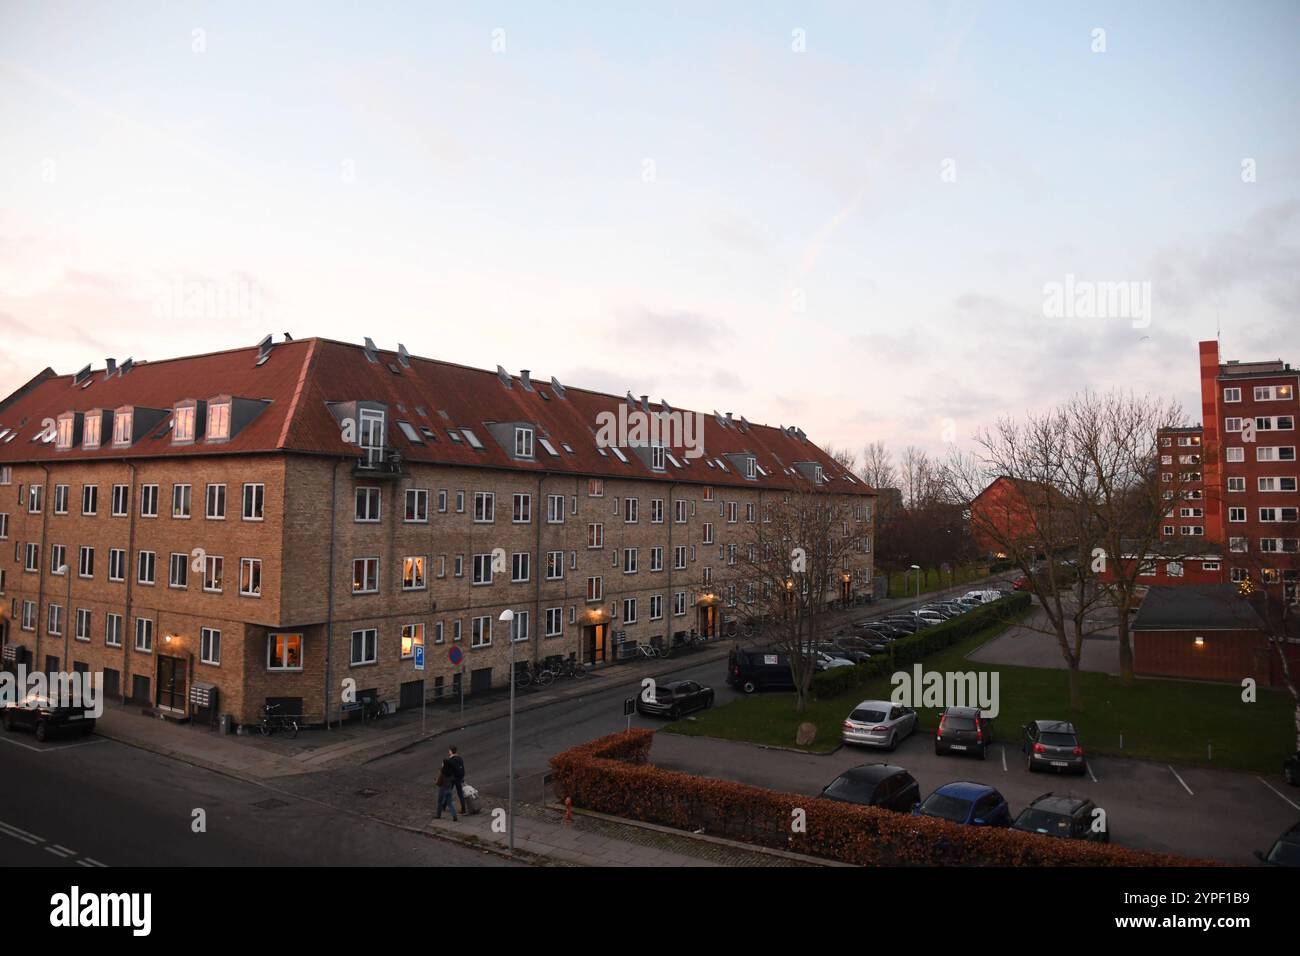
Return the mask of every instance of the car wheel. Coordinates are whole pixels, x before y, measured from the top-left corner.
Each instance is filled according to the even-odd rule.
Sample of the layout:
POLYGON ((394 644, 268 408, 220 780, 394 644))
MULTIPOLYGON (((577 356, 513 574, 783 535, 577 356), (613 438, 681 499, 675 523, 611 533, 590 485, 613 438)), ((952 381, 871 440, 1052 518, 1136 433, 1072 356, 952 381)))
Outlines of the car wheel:
POLYGON ((93 719, 86 722, 83 726, 83 735, 86 736, 93 734, 95 726, 95 722, 93 719))
POLYGON ((981 760, 987 760, 987 746, 980 748, 979 755, 981 760))
POLYGON ((669 710, 668 715, 669 719, 673 721, 680 719, 680 710, 678 707, 674 707, 669 710))
POLYGON ((746 694, 753 694, 757 689, 756 684, 752 681, 747 681, 742 684, 742 691, 746 694))
POLYGON ((35 726, 34 731, 35 739, 39 742, 45 742, 48 738, 48 727, 46 721, 38 721, 35 726))
POLYGON ((898 743, 896 734, 891 736, 889 742, 886 747, 887 751, 891 752, 895 751, 898 743))
POLYGON ((935 756, 943 755, 943 752, 940 747, 936 743, 935 750, 935 756))
POLYGON ((1284 772, 1284 775, 1287 783, 1292 786, 1296 786, 1300 785, 1300 769, 1293 767, 1287 767, 1284 772))
POLYGON ((711 709, 714 703, 714 694, 709 694, 705 701, 704 709, 711 709))
POLYGON ((13 716, 10 712, 6 711, 3 715, 3 723, 4 729, 8 732, 14 732, 15 728, 15 722, 13 716))
POLYGON ((1034 764, 1033 762, 1032 755, 1026 755, 1026 767, 1027 771, 1031 773, 1035 772, 1034 764))

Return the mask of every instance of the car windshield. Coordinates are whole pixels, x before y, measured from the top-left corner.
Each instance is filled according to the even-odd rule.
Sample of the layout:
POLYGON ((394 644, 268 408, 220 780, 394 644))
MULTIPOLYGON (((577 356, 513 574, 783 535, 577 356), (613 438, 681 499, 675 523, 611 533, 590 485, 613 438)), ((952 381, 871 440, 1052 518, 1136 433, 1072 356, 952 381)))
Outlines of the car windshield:
POLYGON ((921 805, 920 811, 926 815, 938 817, 956 822, 964 822, 969 814, 970 802, 943 793, 933 793, 921 805))
POLYGON ((1065 836, 1069 834, 1071 821, 1069 817, 1039 809, 1029 808, 1022 812, 1015 822, 1015 828, 1053 835, 1065 836))
POLYGON ((975 723, 974 719, 968 717, 950 716, 945 716, 943 722, 943 728, 946 730, 975 730, 975 723))
POLYGON ((886 711, 863 708, 856 708, 850 716, 850 720, 861 722, 876 722, 883 721, 886 716, 886 711))
POLYGON ((1059 733, 1043 733, 1041 737, 1041 742, 1048 745, 1057 746, 1074 746, 1076 743, 1076 739, 1073 734, 1059 733))
POLYGON ((846 775, 838 778, 826 788, 825 794, 842 800, 856 802, 869 802, 875 785, 856 780, 846 775))

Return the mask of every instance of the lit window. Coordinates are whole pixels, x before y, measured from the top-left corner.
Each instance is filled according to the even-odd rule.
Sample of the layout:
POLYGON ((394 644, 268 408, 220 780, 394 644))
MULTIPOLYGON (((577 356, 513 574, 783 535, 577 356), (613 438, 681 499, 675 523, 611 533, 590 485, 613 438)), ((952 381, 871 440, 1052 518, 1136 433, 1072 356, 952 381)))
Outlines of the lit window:
POLYGON ((192 404, 174 409, 173 442, 189 442, 194 440, 196 413, 196 408, 192 404))
POLYGON ((231 406, 229 402, 210 405, 208 409, 206 437, 208 441, 217 440, 227 440, 230 436, 230 420, 231 406))

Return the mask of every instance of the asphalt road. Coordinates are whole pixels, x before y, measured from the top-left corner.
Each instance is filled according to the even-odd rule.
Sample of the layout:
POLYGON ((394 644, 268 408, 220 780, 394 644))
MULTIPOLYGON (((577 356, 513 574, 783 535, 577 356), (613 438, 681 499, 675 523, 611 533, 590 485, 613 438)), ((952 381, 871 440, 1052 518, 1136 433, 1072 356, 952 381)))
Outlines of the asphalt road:
POLYGON ((399 829, 304 799, 297 799, 99 737, 38 743, 28 734, 0 733, 0 866, 310 866, 373 865, 460 866, 503 865, 507 860, 399 829), (206 832, 193 832, 194 810, 205 812, 206 832))

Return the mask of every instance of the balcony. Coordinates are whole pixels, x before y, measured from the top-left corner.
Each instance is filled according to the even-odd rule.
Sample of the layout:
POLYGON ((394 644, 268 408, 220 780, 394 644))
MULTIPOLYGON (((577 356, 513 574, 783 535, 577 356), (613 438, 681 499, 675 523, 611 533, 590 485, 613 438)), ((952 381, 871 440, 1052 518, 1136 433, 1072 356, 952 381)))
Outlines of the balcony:
POLYGON ((370 479, 396 479, 404 476, 404 460, 401 452, 390 448, 376 447, 372 448, 362 448, 362 455, 354 462, 353 475, 370 479))

